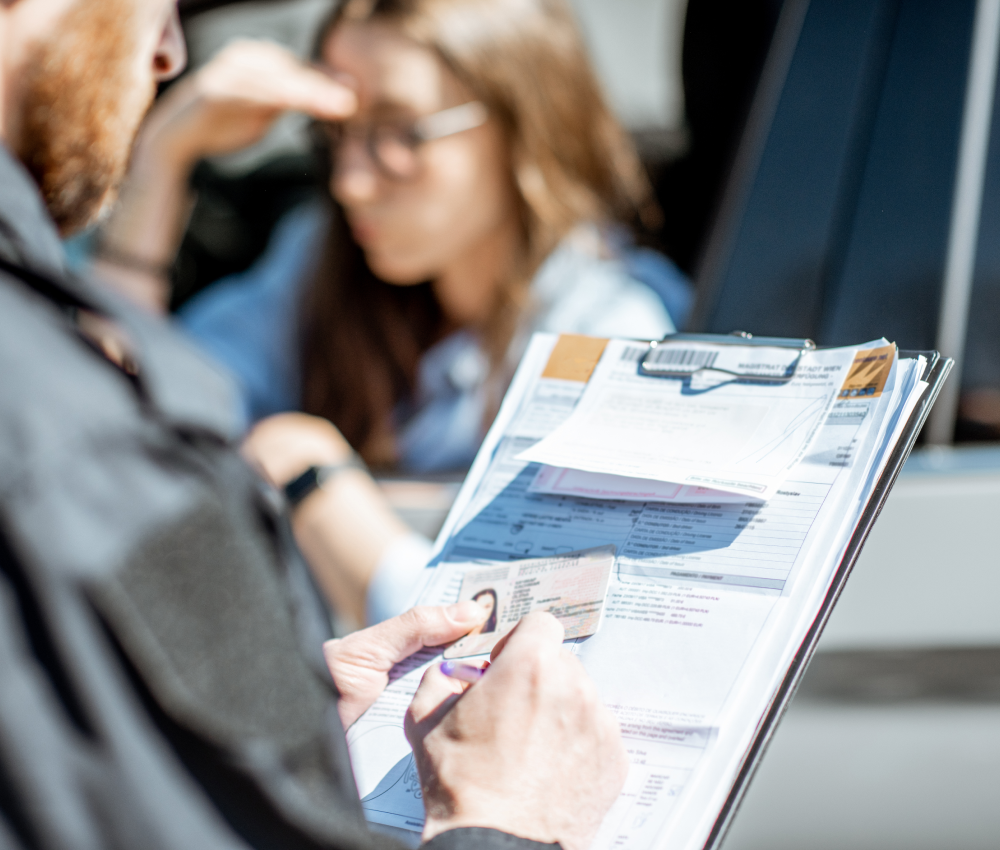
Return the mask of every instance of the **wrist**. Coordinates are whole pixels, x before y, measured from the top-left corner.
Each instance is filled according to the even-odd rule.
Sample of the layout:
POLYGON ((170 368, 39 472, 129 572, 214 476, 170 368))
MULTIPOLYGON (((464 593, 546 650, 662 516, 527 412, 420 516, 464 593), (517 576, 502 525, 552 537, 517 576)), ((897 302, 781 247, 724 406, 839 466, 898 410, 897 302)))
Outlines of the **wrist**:
POLYGON ((173 261, 162 261, 148 258, 129 249, 120 247, 111 240, 105 238, 98 243, 95 250, 95 258, 131 272, 139 273, 159 281, 168 281, 173 267, 173 261))
POLYGON ((150 127, 144 128, 137 139, 134 148, 131 169, 132 174, 141 175, 143 179, 167 183, 182 183, 186 185, 195 166, 204 154, 183 134, 171 134, 168 127, 150 127))
POLYGON ((106 245, 99 245, 93 257, 93 270, 99 279, 131 302, 154 314, 161 314, 166 312, 171 292, 170 269, 168 265, 146 264, 144 260, 139 260, 138 265, 130 261, 122 262, 120 257, 109 256, 106 245))
POLYGON ((423 847, 427 850, 466 850, 472 846, 480 850, 513 850, 533 848, 537 850, 552 850, 561 846, 556 843, 540 842, 519 837, 503 830, 490 827, 454 827, 425 840, 423 847))
POLYGON ((465 815, 457 814, 439 819, 429 815, 426 819, 422 837, 425 846, 431 845, 437 850, 449 850, 453 846, 457 848, 465 844, 462 838, 485 833, 491 833, 489 844, 495 844, 499 847, 509 847, 529 845, 550 848, 561 846, 556 837, 550 835, 544 830, 539 830, 536 823, 533 828, 522 829, 515 818, 505 818, 483 813, 479 818, 470 813, 465 815))
POLYGON ((357 453, 352 453, 339 462, 312 465, 286 483, 282 488, 289 505, 293 509, 316 491, 330 486, 334 480, 346 472, 352 470, 358 470, 368 473, 367 466, 357 453))

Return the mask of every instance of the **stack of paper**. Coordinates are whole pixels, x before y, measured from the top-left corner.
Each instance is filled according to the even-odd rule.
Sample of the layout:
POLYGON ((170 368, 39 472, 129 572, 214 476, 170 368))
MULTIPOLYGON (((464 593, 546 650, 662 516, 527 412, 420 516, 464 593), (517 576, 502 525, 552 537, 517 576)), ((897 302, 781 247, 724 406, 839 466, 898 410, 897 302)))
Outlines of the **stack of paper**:
MULTIPOLYGON (((622 478, 686 485, 687 491, 710 488, 768 500, 781 483, 802 461, 838 399, 847 391, 845 375, 856 375, 848 382, 861 384, 867 400, 880 397, 895 360, 895 346, 883 344, 860 351, 850 347, 808 353, 799 359, 791 381, 769 384, 733 382, 697 389, 688 381, 651 378, 638 372, 636 362, 649 348, 623 342, 612 345, 595 370, 571 416, 519 458, 546 464, 533 488, 540 492, 563 492, 602 487, 604 475, 616 476, 606 489, 623 491, 615 498, 640 498, 645 487, 622 478), (561 468, 598 474, 568 478, 554 471, 561 468)), ((677 360, 689 359, 699 351, 685 342, 657 347, 655 354, 672 353, 677 360)), ((749 366, 734 351, 753 351, 743 346, 726 346, 734 367, 749 366)), ((698 500, 700 494, 687 492, 684 501, 698 500)), ((676 500, 680 492, 666 498, 676 500)))
MULTIPOLYGON (((615 554, 599 631, 572 644, 621 724, 632 764, 624 791, 605 821, 594 848, 702 848, 727 798, 754 736, 826 595, 844 551, 891 451, 925 388, 922 358, 899 359, 895 347, 882 339, 857 347, 803 352, 791 380, 781 384, 723 383, 707 389, 692 388, 692 381, 641 376, 636 365, 649 346, 628 341, 536 335, 443 530, 419 597, 423 605, 457 601, 467 572, 478 571, 463 595, 480 591, 485 570, 494 569, 496 583, 516 580, 503 563, 613 545, 615 554)), ((374 822, 419 832, 424 819, 419 784, 402 728, 402 716, 426 666, 440 660, 441 650, 427 650, 398 668, 384 696, 347 733, 366 816, 374 822)))

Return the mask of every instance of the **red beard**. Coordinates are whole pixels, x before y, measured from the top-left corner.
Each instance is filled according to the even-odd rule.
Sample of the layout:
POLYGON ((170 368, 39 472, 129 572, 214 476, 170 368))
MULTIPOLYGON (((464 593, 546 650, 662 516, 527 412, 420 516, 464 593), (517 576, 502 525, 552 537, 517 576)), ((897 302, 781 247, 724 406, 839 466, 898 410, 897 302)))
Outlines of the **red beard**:
POLYGON ((37 181, 50 213, 63 236, 92 223, 114 200, 116 189, 124 178, 135 133, 154 96, 155 86, 151 69, 140 65, 138 41, 133 20, 135 5, 127 0, 85 0, 71 9, 52 36, 35 48, 27 63, 24 87, 24 108, 18 155, 37 181))

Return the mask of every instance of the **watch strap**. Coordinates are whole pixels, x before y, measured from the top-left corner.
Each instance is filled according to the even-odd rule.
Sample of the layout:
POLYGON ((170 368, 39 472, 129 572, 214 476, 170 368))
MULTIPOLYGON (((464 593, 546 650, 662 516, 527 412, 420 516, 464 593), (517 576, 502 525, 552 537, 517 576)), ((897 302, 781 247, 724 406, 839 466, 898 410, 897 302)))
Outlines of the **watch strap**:
POLYGON ((367 471, 367 467, 359 455, 353 453, 346 461, 336 464, 314 465, 308 468, 301 474, 292 480, 283 488, 286 499, 291 507, 295 507, 314 491, 341 472, 350 469, 359 469, 367 471))

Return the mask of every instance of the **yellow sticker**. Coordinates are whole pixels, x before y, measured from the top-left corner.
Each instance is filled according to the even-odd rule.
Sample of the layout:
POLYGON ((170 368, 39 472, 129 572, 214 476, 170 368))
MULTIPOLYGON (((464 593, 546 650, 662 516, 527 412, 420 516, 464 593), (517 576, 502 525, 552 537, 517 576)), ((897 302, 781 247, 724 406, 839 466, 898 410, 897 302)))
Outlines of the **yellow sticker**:
POLYGON ((840 392, 839 398, 853 398, 857 397, 874 398, 881 395, 893 365, 896 348, 894 344, 878 348, 858 351, 840 392))
POLYGON ((609 339, 572 334, 561 334, 556 343, 541 377, 559 379, 587 383, 601 356, 609 339))

